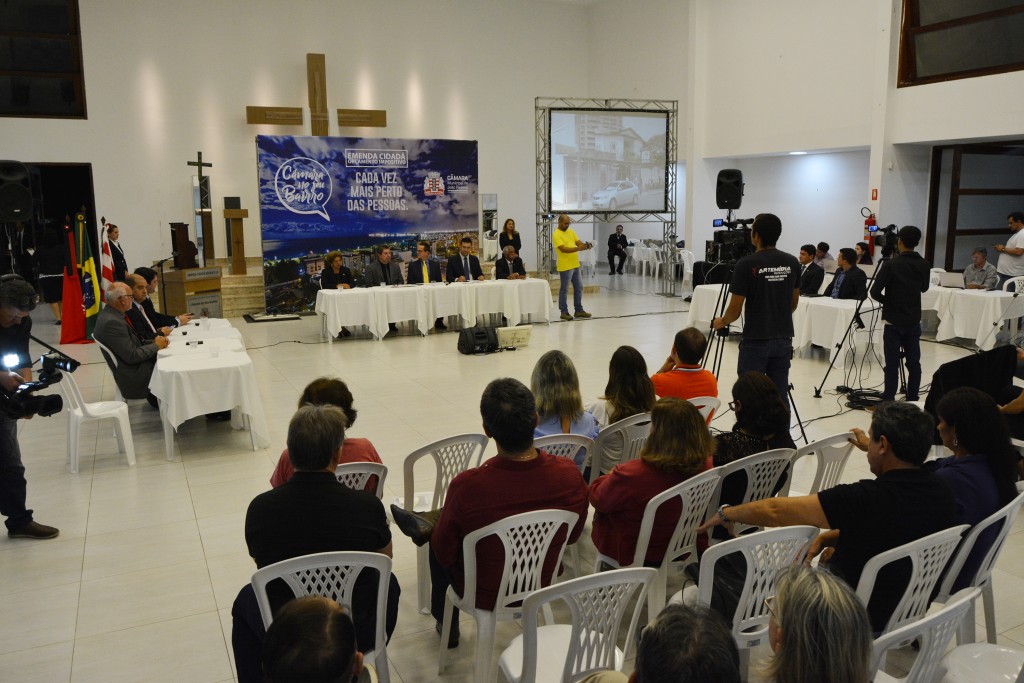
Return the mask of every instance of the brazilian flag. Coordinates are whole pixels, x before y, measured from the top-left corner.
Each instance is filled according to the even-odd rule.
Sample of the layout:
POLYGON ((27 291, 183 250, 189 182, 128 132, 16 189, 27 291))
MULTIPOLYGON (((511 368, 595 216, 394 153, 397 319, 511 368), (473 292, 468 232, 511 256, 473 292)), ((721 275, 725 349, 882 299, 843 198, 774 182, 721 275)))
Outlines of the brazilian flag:
POLYGON ((83 305, 86 321, 86 338, 91 340, 96 320, 101 307, 99 280, 95 260, 92 254, 91 245, 85 227, 86 218, 84 212, 77 212, 75 218, 76 227, 75 231, 77 263, 82 279, 83 305))

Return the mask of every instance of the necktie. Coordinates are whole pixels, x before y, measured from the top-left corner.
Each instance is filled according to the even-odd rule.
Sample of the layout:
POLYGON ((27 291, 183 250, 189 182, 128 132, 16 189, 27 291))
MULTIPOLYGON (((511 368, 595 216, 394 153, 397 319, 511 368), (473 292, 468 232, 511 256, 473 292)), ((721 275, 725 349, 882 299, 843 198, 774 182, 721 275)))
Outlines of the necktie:
POLYGON ((802 265, 801 268, 800 276, 802 277, 803 276, 805 272, 807 267, 806 265, 802 265))
POLYGON ((141 340, 141 337, 138 332, 134 327, 127 313, 124 314, 125 321, 129 328, 137 339, 141 340))
POLYGON ((142 318, 144 319, 151 330, 156 335, 156 330, 152 323, 141 307, 136 306, 136 310, 137 310, 142 314, 142 318))
POLYGON ((429 273, 426 261, 422 261, 422 277, 424 283, 429 283, 429 273))
POLYGON ((464 256, 463 262, 464 268, 464 275, 467 281, 472 280, 469 266, 468 257, 464 256))

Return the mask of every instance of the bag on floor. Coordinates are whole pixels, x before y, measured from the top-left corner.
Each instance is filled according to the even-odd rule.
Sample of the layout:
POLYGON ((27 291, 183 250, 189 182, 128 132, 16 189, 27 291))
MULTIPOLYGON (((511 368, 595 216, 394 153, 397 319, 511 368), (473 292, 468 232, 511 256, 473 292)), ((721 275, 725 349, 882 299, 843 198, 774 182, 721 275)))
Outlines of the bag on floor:
POLYGON ((484 354, 496 352, 498 348, 498 341, 496 329, 492 327, 474 327, 472 328, 465 328, 460 331, 457 348, 460 353, 469 355, 476 354, 484 354))

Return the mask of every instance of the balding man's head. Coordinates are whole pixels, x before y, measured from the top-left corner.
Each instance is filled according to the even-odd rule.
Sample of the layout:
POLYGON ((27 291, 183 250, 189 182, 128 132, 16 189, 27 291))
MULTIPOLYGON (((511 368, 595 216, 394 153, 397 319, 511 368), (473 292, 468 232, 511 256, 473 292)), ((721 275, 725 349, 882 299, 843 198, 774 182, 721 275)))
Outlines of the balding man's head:
POLYGON ((105 296, 106 303, 110 306, 122 312, 127 312, 132 305, 132 292, 128 285, 122 282, 114 282, 107 290, 105 296))
POLYGON ((125 277, 125 281, 130 287, 134 301, 141 303, 148 297, 148 283, 141 275, 135 274, 130 274, 125 277))

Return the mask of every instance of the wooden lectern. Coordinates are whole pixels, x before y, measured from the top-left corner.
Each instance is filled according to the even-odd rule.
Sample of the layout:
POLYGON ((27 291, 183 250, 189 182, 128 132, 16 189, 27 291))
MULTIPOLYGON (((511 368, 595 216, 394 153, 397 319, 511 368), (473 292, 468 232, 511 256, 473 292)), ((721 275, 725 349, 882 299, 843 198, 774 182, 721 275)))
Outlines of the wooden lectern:
POLYGON ((174 315, 187 312, 197 317, 222 317, 221 282, 221 271, 219 267, 167 271, 164 278, 164 284, 167 307, 165 314, 174 315))
POLYGON ((231 272, 235 275, 243 275, 247 273, 245 257, 243 225, 243 219, 248 217, 248 209, 224 209, 224 216, 228 223, 229 227, 231 250, 231 272))

